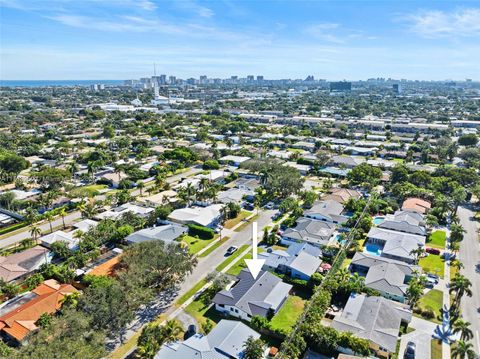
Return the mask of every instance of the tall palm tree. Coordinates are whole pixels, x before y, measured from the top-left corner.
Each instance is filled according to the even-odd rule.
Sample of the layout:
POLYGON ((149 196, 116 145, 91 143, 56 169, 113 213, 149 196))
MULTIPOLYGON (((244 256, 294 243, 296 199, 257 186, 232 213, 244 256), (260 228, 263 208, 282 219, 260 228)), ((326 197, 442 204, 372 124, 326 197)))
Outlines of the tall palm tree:
POLYGON ((470 328, 471 323, 462 319, 458 319, 453 325, 453 333, 458 334, 459 332, 460 336, 460 340, 467 341, 473 338, 473 333, 471 329, 470 328))
POLYGON ((53 211, 48 211, 44 213, 44 215, 48 222, 49 222, 50 228, 51 233, 53 233, 52 221, 53 221, 54 216, 52 212, 53 211))
POLYGON ((416 248, 411 250, 409 254, 413 256, 415 264, 418 264, 419 259, 425 252, 425 248, 420 246, 416 248))
POLYGON ((461 340, 456 343, 456 344, 452 349, 452 358, 469 359, 474 359, 476 355, 473 349, 473 345, 471 343, 467 343, 461 340))
POLYGON ((89 161, 87 164, 87 172, 91 177, 91 182, 94 182, 94 176, 95 172, 99 166, 97 161, 89 161))
POLYGON ((471 297, 473 293, 471 289, 472 284, 470 280, 461 274, 457 274, 450 283, 450 287, 449 292, 451 293, 455 293, 454 300, 454 304, 457 308, 460 307, 461 298, 466 294, 467 296, 471 297))
POLYGON ((139 180, 138 182, 137 180, 137 188, 138 188, 140 192, 140 196, 143 197, 143 189, 145 188, 145 184, 144 181, 139 180))
POLYGON ((67 214, 65 207, 61 207, 58 212, 58 213, 61 217, 62 219, 63 227, 65 230, 66 226, 65 221, 65 217, 67 214))
POLYGON ((33 238, 35 241, 41 236, 42 232, 39 226, 33 225, 30 230, 30 233, 33 238))

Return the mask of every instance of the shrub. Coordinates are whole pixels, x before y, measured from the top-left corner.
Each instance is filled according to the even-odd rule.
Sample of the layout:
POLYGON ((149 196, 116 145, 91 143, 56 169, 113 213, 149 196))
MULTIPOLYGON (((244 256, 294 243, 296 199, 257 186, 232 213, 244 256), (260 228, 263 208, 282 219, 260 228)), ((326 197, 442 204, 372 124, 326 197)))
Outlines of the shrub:
POLYGON ((189 235, 193 236, 197 236, 202 239, 211 239, 214 237, 215 233, 212 229, 206 227, 195 225, 194 226, 193 224, 188 226, 189 230, 189 235))

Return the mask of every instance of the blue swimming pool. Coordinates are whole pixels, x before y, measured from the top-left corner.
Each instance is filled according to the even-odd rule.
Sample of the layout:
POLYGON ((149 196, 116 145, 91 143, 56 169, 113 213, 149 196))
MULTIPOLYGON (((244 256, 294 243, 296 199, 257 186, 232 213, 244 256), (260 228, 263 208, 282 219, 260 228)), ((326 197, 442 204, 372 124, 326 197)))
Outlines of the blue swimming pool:
POLYGON ((373 218, 373 222, 375 225, 379 225, 381 223, 385 220, 385 217, 382 216, 378 216, 373 218))
POLYGON ((365 246, 363 253, 368 253, 368 254, 380 256, 382 252, 382 247, 376 244, 368 243, 365 246))

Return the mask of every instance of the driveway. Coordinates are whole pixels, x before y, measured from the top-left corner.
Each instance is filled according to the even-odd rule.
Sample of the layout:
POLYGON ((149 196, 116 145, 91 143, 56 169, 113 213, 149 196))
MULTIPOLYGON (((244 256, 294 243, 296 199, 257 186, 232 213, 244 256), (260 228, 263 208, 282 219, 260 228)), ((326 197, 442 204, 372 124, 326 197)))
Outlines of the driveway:
POLYGON ((420 330, 416 330, 412 332, 407 334, 406 334, 401 337, 400 349, 398 358, 403 358, 405 349, 408 342, 413 342, 416 346, 415 353, 415 357, 421 359, 431 359, 431 335, 428 334, 420 330))
POLYGON ((472 282, 472 287, 473 297, 463 297, 461 306, 464 319, 471 323, 471 329, 474 334, 474 339, 471 341, 475 348, 476 353, 480 353, 480 274, 476 269, 480 262, 480 248, 478 234, 479 225, 474 219, 474 213, 471 209, 464 207, 459 207, 457 213, 460 219, 461 224, 465 230, 464 239, 461 243, 459 257, 460 261, 464 264, 464 268, 460 272, 472 282))

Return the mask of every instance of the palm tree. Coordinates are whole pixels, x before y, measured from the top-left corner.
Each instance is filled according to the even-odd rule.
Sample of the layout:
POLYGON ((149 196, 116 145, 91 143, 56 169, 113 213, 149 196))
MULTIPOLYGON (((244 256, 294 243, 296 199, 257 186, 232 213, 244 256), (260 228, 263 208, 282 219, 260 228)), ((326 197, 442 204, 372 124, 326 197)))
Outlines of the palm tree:
POLYGON ((35 241, 41 236, 42 232, 39 226, 33 225, 30 230, 30 233, 34 240, 35 241))
POLYGON ((183 332, 183 328, 182 327, 177 320, 169 320, 162 329, 164 341, 166 343, 173 342, 177 340, 179 335, 183 332))
POLYGON ((91 177, 91 182, 94 182, 94 175, 96 170, 99 166, 97 161, 89 161, 87 164, 87 172, 91 177))
POLYGON ((137 188, 138 188, 140 192, 140 196, 143 197, 143 190, 145 186, 145 183, 143 181, 139 180, 138 182, 137 180, 137 188))
POLYGON ((28 248, 33 244, 34 240, 31 238, 26 238, 22 240, 21 239, 20 244, 24 249, 28 248))
POLYGON ((75 179, 75 174, 78 170, 78 166, 76 162, 74 161, 75 162, 71 162, 68 167, 68 170, 71 174, 73 179, 74 177, 75 179))
POLYGON ((53 233, 52 221, 54 216, 52 212, 53 211, 48 211, 44 213, 44 215, 48 222, 49 222, 50 228, 51 233, 53 233))
POLYGON ((62 219, 63 227, 65 230, 66 226, 65 221, 65 217, 67 214, 65 207, 61 207, 59 211, 58 212, 58 213, 61 217, 62 219))
POLYGON ((453 325, 453 333, 457 334, 460 333, 460 339, 464 341, 467 341, 473 338, 473 333, 471 329, 470 328, 471 323, 462 319, 458 319, 453 325))
POLYGON ((474 359, 476 355, 473 349, 473 345, 471 343, 467 343, 461 340, 456 343, 456 344, 452 349, 452 358, 458 358, 463 359, 467 358, 470 359, 474 359))
POLYGON ((450 293, 455 292, 454 300, 454 304, 457 308, 460 307, 461 298, 466 294, 467 296, 471 297, 473 293, 471 289, 472 284, 470 280, 461 274, 457 274, 450 283, 450 287, 449 291, 450 293))
POLYGON ((409 254, 413 256, 415 264, 418 264, 419 259, 425 252, 425 251, 424 247, 420 246, 419 247, 412 250, 411 250, 409 254))

